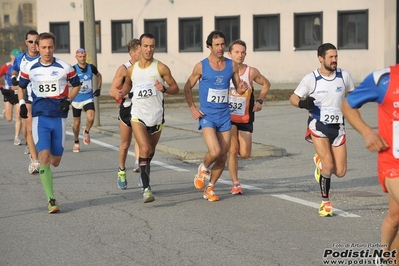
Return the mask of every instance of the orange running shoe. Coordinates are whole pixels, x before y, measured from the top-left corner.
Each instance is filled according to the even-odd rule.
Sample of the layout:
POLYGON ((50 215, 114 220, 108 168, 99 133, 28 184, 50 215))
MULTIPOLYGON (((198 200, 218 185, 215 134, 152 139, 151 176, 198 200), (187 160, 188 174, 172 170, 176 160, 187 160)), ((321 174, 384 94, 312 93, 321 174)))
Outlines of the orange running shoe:
POLYGON ((207 186, 204 191, 203 197, 209 201, 218 201, 219 199, 217 195, 216 195, 214 191, 214 187, 213 185, 211 186, 207 186))
POLYGON ((330 202, 328 201, 329 202, 321 203, 319 210, 319 215, 325 217, 331 217, 333 216, 333 212, 332 207, 330 202))
POLYGON ((86 133, 85 129, 83 132, 83 142, 85 145, 89 145, 91 141, 90 136, 90 134, 88 133, 86 133))
POLYGON ((232 186, 231 193, 234 195, 243 194, 240 182, 238 181, 236 182, 234 182, 232 186))
POLYGON ((210 172, 208 171, 202 170, 203 163, 201 163, 198 168, 198 172, 194 179, 194 185, 196 189, 200 190, 204 187, 206 179, 207 180, 209 180, 210 176, 210 172))

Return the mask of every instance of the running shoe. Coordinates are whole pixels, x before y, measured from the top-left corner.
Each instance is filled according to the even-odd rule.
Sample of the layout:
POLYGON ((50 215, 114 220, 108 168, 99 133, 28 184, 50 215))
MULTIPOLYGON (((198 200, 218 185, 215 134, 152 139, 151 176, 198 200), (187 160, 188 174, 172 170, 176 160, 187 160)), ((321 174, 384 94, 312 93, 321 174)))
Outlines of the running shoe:
POLYGON ((83 142, 85 145, 89 145, 91 141, 90 138, 90 134, 85 132, 85 129, 83 132, 83 142))
POLYGON ((60 211, 59 207, 58 206, 57 201, 55 199, 51 198, 48 203, 48 212, 51 213, 55 213, 60 211))
POLYGON ((17 135, 14 140, 14 145, 17 146, 21 145, 21 141, 19 137, 17 135))
POLYGON ((136 172, 140 172, 140 167, 139 169, 138 161, 135 161, 135 165, 133 171, 136 172))
POLYGON ((328 201, 329 202, 321 203, 319 211, 319 215, 325 217, 331 217, 333 216, 333 212, 332 207, 330 202, 328 201))
POLYGON ((25 155, 30 154, 30 152, 29 148, 27 144, 25 144, 24 153, 25 155))
POLYGON ((318 183, 320 182, 321 172, 322 168, 321 170, 320 163, 321 165, 320 161, 320 158, 316 152, 313 157, 313 160, 315 164, 316 168, 314 174, 315 178, 318 183))
POLYGON ((144 188, 143 197, 144 203, 147 203, 155 201, 155 199, 153 195, 152 194, 151 188, 150 186, 145 189, 144 188))
POLYGON ((118 172, 118 176, 117 183, 118 187, 122 190, 125 190, 127 187, 126 170, 123 171, 119 170, 118 172))
POLYGON ((215 194, 214 190, 214 186, 207 186, 204 191, 203 198, 208 200, 209 201, 213 202, 214 201, 218 201, 219 199, 217 195, 215 194))
POLYGON ((194 185, 196 189, 200 190, 204 187, 206 179, 207 180, 209 180, 210 176, 210 172, 208 171, 202 170, 203 163, 201 163, 198 168, 198 172, 194 179, 194 185))
POLYGON ((73 152, 75 153, 79 153, 80 151, 80 145, 77 143, 75 143, 73 147, 73 152))
POLYGON ((38 160, 33 160, 31 156, 31 155, 29 156, 31 161, 28 167, 28 170, 30 174, 34 174, 39 173, 40 163, 38 160))
POLYGON ((233 183, 231 193, 234 195, 243 194, 240 182, 238 181, 233 183))

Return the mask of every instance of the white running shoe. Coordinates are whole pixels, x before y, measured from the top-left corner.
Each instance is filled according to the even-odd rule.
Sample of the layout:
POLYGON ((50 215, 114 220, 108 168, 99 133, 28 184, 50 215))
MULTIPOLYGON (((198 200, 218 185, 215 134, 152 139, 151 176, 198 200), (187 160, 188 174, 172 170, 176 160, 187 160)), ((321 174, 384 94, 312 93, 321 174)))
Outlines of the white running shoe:
POLYGON ((21 145, 21 141, 17 135, 14 140, 14 145, 17 146, 21 145))

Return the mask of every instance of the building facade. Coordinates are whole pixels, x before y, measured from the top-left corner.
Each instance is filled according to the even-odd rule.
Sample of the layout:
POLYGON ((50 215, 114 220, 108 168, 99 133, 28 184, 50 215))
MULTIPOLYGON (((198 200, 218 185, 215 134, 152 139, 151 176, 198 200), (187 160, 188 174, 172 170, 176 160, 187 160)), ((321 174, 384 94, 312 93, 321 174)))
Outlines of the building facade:
MULTIPOLYGON (((330 42, 337 45, 339 58, 338 66, 349 71, 355 82, 359 82, 372 70, 396 63, 397 49, 397 0, 337 0, 332 2, 327 0, 249 0, 245 1, 177 0, 137 0, 133 1, 119 0, 95 0, 95 31, 98 68, 103 75, 103 81, 107 83, 111 82, 117 68, 128 59, 126 44, 132 38, 138 38, 143 32, 150 32, 156 37, 157 43, 156 58, 169 66, 177 82, 185 83, 195 64, 210 54, 205 42, 207 35, 214 29, 222 30, 226 34, 227 42, 239 38, 247 43, 247 63, 257 67, 273 84, 282 83, 297 84, 305 74, 319 67, 316 50, 320 44, 330 42)), ((37 28, 39 32, 52 31, 57 37, 56 56, 70 63, 75 63, 75 50, 84 45, 84 0, 56 1, 37 0, 37 28)))
POLYGON ((0 58, 2 63, 9 59, 9 53, 15 48, 24 49, 25 47, 24 41, 26 30, 32 29, 36 29, 37 22, 36 7, 36 0, 0 0, 0 58))

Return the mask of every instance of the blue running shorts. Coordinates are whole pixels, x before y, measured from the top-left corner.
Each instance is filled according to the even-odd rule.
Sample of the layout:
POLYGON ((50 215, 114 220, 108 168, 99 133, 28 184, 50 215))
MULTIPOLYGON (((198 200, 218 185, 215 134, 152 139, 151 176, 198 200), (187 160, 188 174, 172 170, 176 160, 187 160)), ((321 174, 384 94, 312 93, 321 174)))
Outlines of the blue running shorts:
POLYGON ((64 149, 65 138, 66 126, 66 118, 40 116, 39 116, 32 118, 32 133, 35 144, 38 152, 45 150, 50 150, 51 155, 58 156, 62 156, 64 149))

